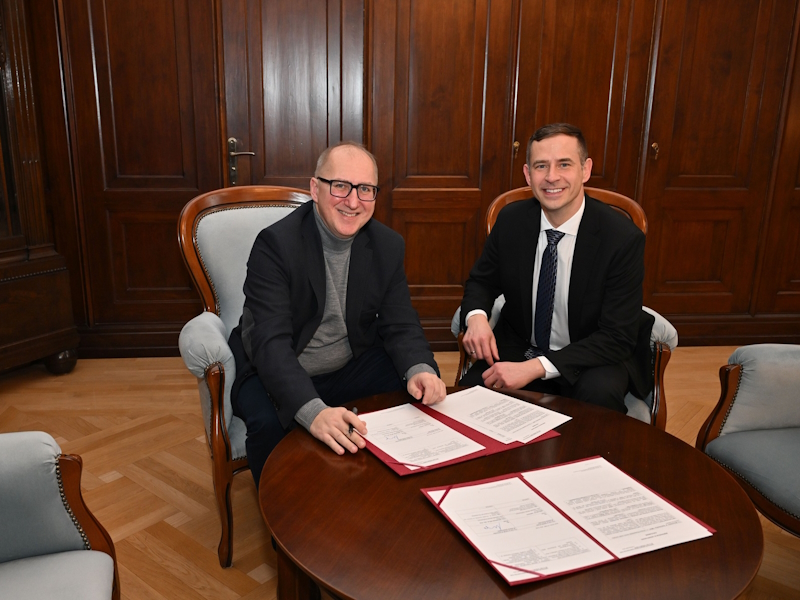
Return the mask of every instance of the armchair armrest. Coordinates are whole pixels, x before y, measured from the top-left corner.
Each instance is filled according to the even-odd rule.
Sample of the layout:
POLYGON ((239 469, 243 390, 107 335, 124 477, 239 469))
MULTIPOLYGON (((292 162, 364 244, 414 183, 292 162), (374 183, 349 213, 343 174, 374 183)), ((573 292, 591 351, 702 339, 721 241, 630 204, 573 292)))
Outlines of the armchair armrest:
POLYGON ((652 345, 658 342, 665 343, 672 352, 678 345, 678 333, 674 326, 664 317, 654 310, 646 306, 642 306, 643 310, 654 316, 655 320, 651 333, 650 341, 652 345))
POLYGON ((223 396, 223 414, 226 428, 230 426, 232 411, 230 398, 231 390, 236 374, 236 366, 232 352, 227 342, 227 331, 222 320, 214 313, 207 311, 190 320, 182 329, 179 338, 179 351, 188 370, 197 377, 206 432, 210 441, 212 415, 211 396, 206 374, 209 367, 216 364, 220 365, 224 381, 223 396))

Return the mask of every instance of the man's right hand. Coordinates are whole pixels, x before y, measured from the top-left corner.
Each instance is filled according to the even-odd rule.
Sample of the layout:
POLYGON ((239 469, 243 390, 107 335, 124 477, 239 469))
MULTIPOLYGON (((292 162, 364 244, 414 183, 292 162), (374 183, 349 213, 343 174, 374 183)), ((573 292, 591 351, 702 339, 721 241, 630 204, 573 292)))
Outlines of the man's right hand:
POLYGON ((335 452, 340 455, 344 454, 345 450, 355 454, 359 449, 365 447, 366 443, 362 437, 354 432, 350 435, 349 430, 351 424, 355 430, 363 435, 367 433, 366 425, 353 412, 341 407, 329 407, 322 410, 315 418, 311 424, 309 430, 312 435, 327 445, 335 452))
POLYGON ((499 360, 499 355, 494 334, 485 315, 481 313, 476 313, 469 317, 467 324, 467 330, 462 340, 465 351, 470 355, 472 359, 479 359, 484 360, 491 366, 495 361, 499 360))

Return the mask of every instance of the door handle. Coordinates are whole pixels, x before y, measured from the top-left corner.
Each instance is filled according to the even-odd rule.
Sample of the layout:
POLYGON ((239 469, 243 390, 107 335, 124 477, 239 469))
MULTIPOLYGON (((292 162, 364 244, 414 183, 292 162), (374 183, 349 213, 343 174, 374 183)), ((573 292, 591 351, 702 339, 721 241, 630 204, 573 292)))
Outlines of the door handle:
POLYGON ((237 182, 237 160, 239 156, 255 156, 255 153, 250 151, 237 151, 238 140, 234 137, 231 137, 227 139, 228 148, 229 181, 231 186, 235 186, 237 182))
POLYGON ((654 160, 658 160, 658 157, 660 149, 659 144, 655 142, 651 144, 651 148, 653 152, 653 154, 654 160))

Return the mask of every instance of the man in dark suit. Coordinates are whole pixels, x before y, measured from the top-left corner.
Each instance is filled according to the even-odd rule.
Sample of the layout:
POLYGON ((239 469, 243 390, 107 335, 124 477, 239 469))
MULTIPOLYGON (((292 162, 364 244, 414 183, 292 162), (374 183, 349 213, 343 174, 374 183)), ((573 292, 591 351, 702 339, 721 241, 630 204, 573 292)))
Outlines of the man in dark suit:
POLYGON ((581 131, 570 124, 554 124, 539 128, 529 141, 524 173, 534 198, 508 205, 501 212, 466 283, 461 312, 464 347, 477 361, 462 381, 462 385, 482 384, 494 388, 524 389, 564 395, 626 413, 624 399, 631 381, 644 382, 648 366, 633 360, 637 341, 649 342, 648 318, 642 313, 645 235, 628 219, 600 202, 585 195, 584 184, 590 178, 592 163, 581 131), (502 293, 507 299, 494 331, 486 318, 496 297, 502 293))
POLYGON ((231 334, 230 341, 238 373, 232 391, 233 412, 247 423, 247 458, 257 484, 268 454, 296 421, 340 455, 366 446, 364 440, 353 432, 367 433, 363 422, 340 405, 357 398, 405 388, 414 397, 429 405, 445 398, 445 386, 410 299, 404 268, 404 239, 395 232, 372 218, 377 194, 378 173, 374 157, 359 144, 343 143, 325 150, 320 157, 309 187, 313 200, 259 234, 252 248, 244 287, 245 302, 240 323, 231 334))

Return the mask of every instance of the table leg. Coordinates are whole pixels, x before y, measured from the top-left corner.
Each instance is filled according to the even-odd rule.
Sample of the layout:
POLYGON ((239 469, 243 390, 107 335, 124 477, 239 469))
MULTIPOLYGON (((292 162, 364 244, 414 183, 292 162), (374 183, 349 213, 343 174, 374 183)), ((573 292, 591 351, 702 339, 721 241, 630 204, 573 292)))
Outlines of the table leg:
POLYGON ((285 554, 279 546, 277 549, 277 562, 278 584, 277 596, 278 600, 320 600, 320 590, 313 580, 291 561, 285 554))

